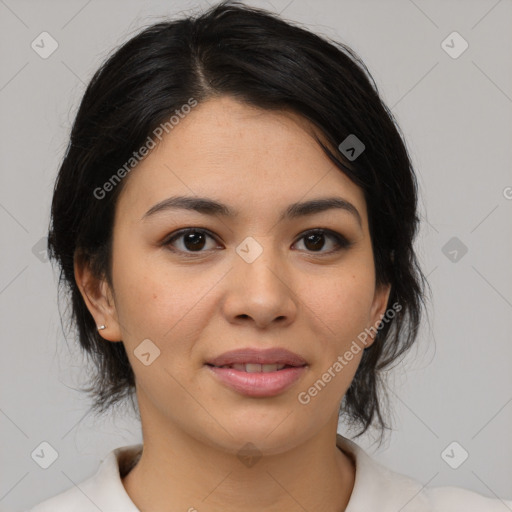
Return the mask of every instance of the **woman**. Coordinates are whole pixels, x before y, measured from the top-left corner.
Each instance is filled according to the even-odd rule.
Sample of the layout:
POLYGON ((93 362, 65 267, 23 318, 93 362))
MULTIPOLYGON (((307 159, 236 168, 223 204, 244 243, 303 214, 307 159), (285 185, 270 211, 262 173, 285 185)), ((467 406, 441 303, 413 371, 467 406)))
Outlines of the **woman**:
POLYGON ((418 226, 416 180, 402 136, 363 63, 349 48, 323 39, 266 12, 234 2, 219 4, 197 18, 186 18, 149 27, 115 52, 94 76, 82 100, 54 192, 49 248, 69 291, 80 342, 98 368, 91 390, 95 411, 102 412, 128 398, 140 413, 144 444, 114 449, 89 480, 33 508, 32 512, 59 511, 282 511, 500 511, 507 503, 458 488, 428 488, 373 461, 356 443, 336 433, 340 414, 364 432, 373 425, 385 429, 380 373, 414 344, 421 317, 426 282, 412 247, 418 226))

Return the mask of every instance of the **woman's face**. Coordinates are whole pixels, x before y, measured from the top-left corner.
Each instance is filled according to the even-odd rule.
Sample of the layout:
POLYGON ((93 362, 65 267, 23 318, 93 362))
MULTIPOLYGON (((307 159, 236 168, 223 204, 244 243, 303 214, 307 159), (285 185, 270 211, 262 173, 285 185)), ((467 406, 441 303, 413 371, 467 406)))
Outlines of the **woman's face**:
POLYGON ((254 109, 225 96, 197 105, 129 175, 116 207, 113 242, 113 289, 115 308, 114 317, 105 319, 108 340, 122 339, 135 374, 143 425, 171 432, 177 430, 233 454, 249 441, 262 452, 278 453, 301 443, 338 421, 338 407, 353 378, 362 355, 362 349, 338 371, 331 370, 365 329, 377 323, 385 311, 389 288, 376 290, 374 264, 363 191, 331 163, 312 137, 307 124, 296 115, 254 109), (238 387, 221 380, 230 370, 214 370, 206 363, 229 350, 284 348, 302 357, 306 367, 272 371, 266 376, 241 375, 258 382, 238 387), (340 207, 308 214, 283 216, 291 204, 334 197, 352 204, 358 214, 340 207), (165 200, 179 196, 206 199, 227 205, 233 217, 207 208, 201 211, 165 206, 165 200), (313 396, 307 392, 330 367, 332 379, 313 396), (194 228, 194 234, 178 235, 185 228, 194 228), (314 237, 313 229, 329 230, 314 237), (293 377, 275 376, 282 370, 293 377))

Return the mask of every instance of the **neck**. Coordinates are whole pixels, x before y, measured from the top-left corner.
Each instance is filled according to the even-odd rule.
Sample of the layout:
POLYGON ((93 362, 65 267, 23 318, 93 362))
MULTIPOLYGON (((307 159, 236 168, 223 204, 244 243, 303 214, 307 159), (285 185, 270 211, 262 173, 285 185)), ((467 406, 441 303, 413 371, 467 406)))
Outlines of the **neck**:
POLYGON ((151 510, 155 512, 166 512, 171 510, 221 512, 239 511, 254 512, 264 510, 269 512, 286 511, 322 510, 330 512, 345 511, 355 482, 355 468, 351 457, 336 447, 337 414, 329 424, 315 435, 281 453, 253 458, 244 458, 238 453, 230 453, 206 441, 200 440, 184 431, 166 424, 164 428, 157 428, 158 422, 152 421, 151 426, 143 424, 144 449, 138 464, 121 480, 131 499, 140 510, 151 510))

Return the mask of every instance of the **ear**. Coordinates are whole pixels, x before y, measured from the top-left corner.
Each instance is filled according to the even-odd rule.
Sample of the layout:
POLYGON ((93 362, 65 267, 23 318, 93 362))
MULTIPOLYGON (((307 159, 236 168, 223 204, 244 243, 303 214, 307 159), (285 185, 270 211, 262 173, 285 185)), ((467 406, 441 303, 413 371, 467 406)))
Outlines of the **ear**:
POLYGON ((385 314, 392 286, 390 283, 385 285, 381 285, 376 288, 370 314, 370 327, 368 328, 371 332, 370 339, 367 344, 369 347, 375 341, 377 329, 381 321, 385 314))
POLYGON ((119 342, 122 338, 115 305, 113 293, 105 278, 99 278, 95 276, 91 268, 89 259, 75 255, 74 262, 74 273, 76 282, 86 305, 89 311, 93 317, 97 326, 105 325, 105 329, 99 330, 99 334, 106 340, 114 342, 119 342))

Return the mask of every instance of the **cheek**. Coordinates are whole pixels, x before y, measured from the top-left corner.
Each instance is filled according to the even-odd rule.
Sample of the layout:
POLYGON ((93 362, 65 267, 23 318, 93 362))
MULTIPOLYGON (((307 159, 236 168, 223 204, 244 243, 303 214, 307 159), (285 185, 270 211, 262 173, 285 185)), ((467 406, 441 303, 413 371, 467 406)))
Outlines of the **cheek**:
POLYGON ((203 317, 208 317, 205 309, 207 302, 206 298, 202 299, 218 279, 211 279, 197 267, 197 271, 188 271, 179 266, 170 264, 162 255, 155 257, 143 251, 138 252, 134 250, 128 255, 115 261, 113 272, 114 286, 116 293, 116 309, 123 334, 123 341, 133 350, 143 339, 151 339, 162 351, 162 356, 165 356, 165 349, 171 346, 173 355, 182 352, 182 356, 186 356, 193 340, 202 327, 203 317))
POLYGON ((148 259, 147 254, 132 245, 129 250, 122 250, 129 245, 123 242, 123 237, 119 236, 114 245, 113 260, 113 277, 115 296, 116 310, 123 334, 123 342, 133 344, 139 339, 151 338, 157 332, 158 318, 162 318, 162 312, 166 309, 169 316, 169 322, 172 322, 171 313, 176 310, 175 305, 169 304, 167 308, 162 301, 168 299, 172 294, 164 279, 160 278, 159 271, 148 259))
POLYGON ((311 317, 316 326, 312 327, 317 334, 315 341, 321 349, 316 351, 316 362, 314 369, 297 397, 300 404, 316 418, 326 417, 334 411, 328 404, 336 409, 351 383, 361 360, 365 346, 360 337, 365 335, 364 329, 369 326, 368 322, 374 288, 372 272, 340 272, 338 279, 319 282, 314 286, 308 287, 307 304, 312 313, 311 317))
POLYGON ((330 339, 335 339, 336 349, 340 350, 346 343, 350 344, 355 337, 369 325, 370 314, 374 293, 373 273, 363 269, 361 272, 348 272, 344 275, 340 273, 340 278, 326 280, 308 287, 307 292, 307 302, 323 329, 330 339))
POLYGON ((183 287, 180 282, 175 279, 167 279, 157 273, 155 269, 143 269, 140 265, 119 273, 116 288, 116 307, 119 319, 129 332, 131 338, 135 332, 138 336, 151 337, 161 339, 181 321, 197 300, 198 294, 189 287, 183 287))

